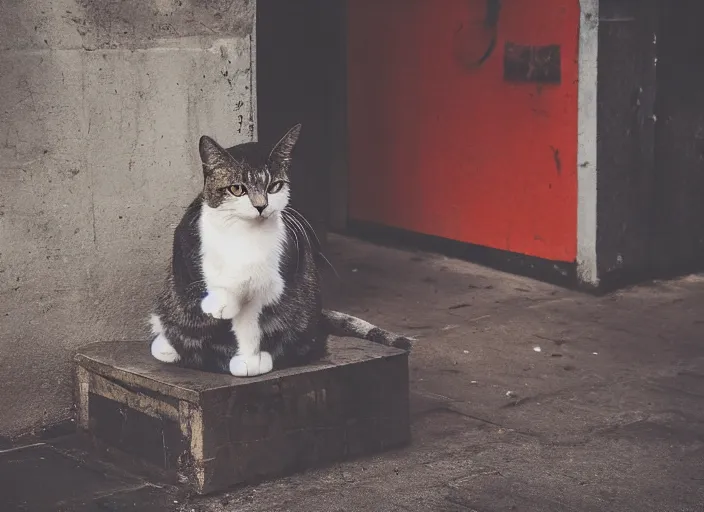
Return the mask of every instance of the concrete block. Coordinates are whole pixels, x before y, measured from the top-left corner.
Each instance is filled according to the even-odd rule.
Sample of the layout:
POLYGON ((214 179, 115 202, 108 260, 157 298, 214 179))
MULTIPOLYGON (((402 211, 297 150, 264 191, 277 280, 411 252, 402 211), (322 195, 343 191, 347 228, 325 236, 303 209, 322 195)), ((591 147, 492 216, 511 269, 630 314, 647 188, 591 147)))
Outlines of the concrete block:
POLYGON ((233 485, 297 471, 406 444, 410 440, 408 363, 407 352, 360 340, 332 338, 328 357, 313 365, 274 372, 268 375, 246 379, 179 368, 163 364, 151 358, 146 343, 109 342, 87 345, 76 354, 78 425, 100 443, 136 457, 174 479, 185 482, 200 494, 226 489, 233 485))
POLYGON ((122 340, 141 339, 149 331, 146 320, 169 263, 173 231, 185 208, 202 187, 202 169, 197 152, 199 136, 209 134, 227 146, 256 138, 255 52, 254 24, 255 2, 220 0, 40 0, 0 1, 0 267, 0 411, 0 435, 14 437, 71 418, 74 349, 96 339, 122 340))

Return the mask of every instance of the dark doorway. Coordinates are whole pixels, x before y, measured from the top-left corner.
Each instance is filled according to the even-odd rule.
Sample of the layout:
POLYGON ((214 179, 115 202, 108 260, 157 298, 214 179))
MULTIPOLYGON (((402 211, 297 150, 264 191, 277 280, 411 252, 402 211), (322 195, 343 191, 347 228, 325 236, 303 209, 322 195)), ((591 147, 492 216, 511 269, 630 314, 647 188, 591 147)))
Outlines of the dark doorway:
POLYGON ((292 173, 293 205, 309 219, 322 239, 328 223, 330 202, 330 171, 344 149, 344 116, 339 113, 345 109, 345 22, 346 2, 326 0, 257 0, 257 91, 259 140, 273 143, 296 123, 303 123, 303 129, 296 151, 292 173))

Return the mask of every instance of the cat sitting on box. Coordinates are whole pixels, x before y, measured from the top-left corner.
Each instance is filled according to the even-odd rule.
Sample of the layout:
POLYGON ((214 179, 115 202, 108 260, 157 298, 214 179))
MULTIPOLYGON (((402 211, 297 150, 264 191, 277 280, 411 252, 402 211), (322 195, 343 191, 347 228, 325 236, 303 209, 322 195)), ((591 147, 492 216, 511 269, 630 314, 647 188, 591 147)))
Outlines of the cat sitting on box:
POLYGON ((189 206, 174 233, 171 267, 151 318, 152 333, 151 352, 160 361, 208 371, 228 372, 236 376, 256 376, 281 368, 309 363, 325 356, 328 335, 358 337, 386 345, 410 349, 410 338, 386 331, 354 316, 322 308, 318 266, 325 260, 315 233, 306 219, 289 205, 292 154, 301 130, 297 124, 271 149, 258 142, 245 143, 226 149, 207 136, 201 137, 199 147, 203 167, 204 185, 202 191, 189 206))

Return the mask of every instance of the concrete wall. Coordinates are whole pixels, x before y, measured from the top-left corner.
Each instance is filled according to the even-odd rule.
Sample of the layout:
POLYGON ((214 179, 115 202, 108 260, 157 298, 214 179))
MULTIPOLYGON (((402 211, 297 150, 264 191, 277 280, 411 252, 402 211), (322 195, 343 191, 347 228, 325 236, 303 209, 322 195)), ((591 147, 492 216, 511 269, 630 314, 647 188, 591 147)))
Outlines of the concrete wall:
POLYGON ((654 146, 656 121, 655 110, 657 83, 657 47, 659 18, 657 11, 658 0, 644 0, 637 2, 626 0, 612 0, 608 2, 602 1, 599 13, 597 111, 597 228, 596 251, 599 285, 600 289, 608 289, 650 277, 653 270, 652 263, 651 237, 654 226, 653 199, 658 193, 654 155, 654 146))
POLYGON ((597 234, 596 252, 600 289, 606 290, 651 278, 661 278, 701 271, 704 267, 704 174, 701 169, 704 158, 704 71, 696 65, 704 48, 704 34, 699 27, 704 8, 701 2, 670 2, 662 0, 612 0, 601 4, 598 45, 598 113, 597 234))
POLYGON ((658 9, 660 20, 657 41, 657 100, 655 104, 655 162, 654 195, 651 202, 650 215, 654 224, 649 248, 655 273, 668 276, 692 272, 700 272, 704 267, 704 175, 702 168, 704 154, 704 70, 701 65, 696 65, 704 51, 704 32, 700 29, 704 13, 704 4, 700 2, 659 2, 658 9))
POLYGON ((145 338, 145 318, 168 263, 172 231, 183 210, 200 187, 201 172, 197 154, 197 139, 205 132, 227 145, 255 138, 253 42, 255 7, 253 0, 0 0, 0 412, 0 434, 12 436, 71 417, 72 350, 92 341, 145 338))

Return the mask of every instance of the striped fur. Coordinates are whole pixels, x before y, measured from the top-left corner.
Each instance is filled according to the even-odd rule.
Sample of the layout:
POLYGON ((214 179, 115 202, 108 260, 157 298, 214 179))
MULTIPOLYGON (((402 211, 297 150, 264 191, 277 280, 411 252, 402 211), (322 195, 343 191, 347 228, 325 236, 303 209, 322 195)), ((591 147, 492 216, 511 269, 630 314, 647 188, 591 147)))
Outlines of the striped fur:
POLYGON ((360 338, 387 346, 410 350, 412 346, 412 342, 411 338, 385 330, 360 318, 341 312, 330 310, 322 310, 321 315, 321 320, 324 330, 329 334, 335 336, 360 338))

